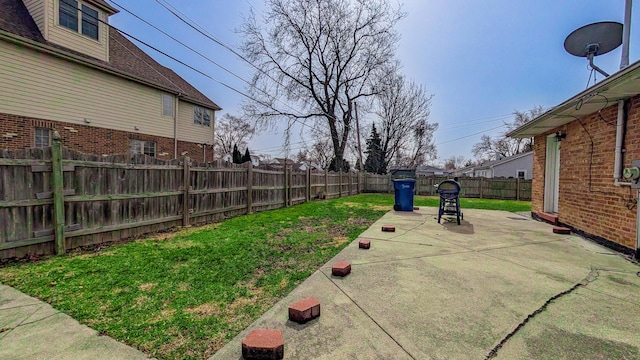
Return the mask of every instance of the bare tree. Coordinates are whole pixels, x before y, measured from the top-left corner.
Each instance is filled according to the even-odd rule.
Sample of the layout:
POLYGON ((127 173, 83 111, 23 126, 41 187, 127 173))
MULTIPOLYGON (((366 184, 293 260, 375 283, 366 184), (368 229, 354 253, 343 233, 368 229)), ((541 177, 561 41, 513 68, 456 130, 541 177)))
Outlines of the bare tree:
POLYGON ((465 160, 464 156, 455 156, 455 155, 448 158, 445 160, 444 165, 445 170, 453 170, 461 168, 465 166, 465 160))
POLYGON ((309 147, 299 151, 297 156, 297 160, 301 162, 306 162, 313 165, 316 165, 323 169, 328 168, 331 162, 333 155, 331 140, 327 137, 316 137, 316 141, 312 143, 309 147))
POLYGON ((255 133, 255 127, 249 120, 237 117, 229 114, 224 114, 216 124, 215 143, 215 152, 220 158, 227 154, 232 155, 234 145, 236 145, 240 148, 247 148, 247 142, 252 138, 255 133))
POLYGON ((387 78, 394 70, 392 63, 399 37, 393 27, 404 15, 399 8, 393 8, 387 0, 267 0, 264 29, 258 24, 255 15, 251 14, 241 29, 244 36, 243 51, 259 70, 255 72, 249 92, 256 101, 246 104, 245 111, 255 118, 271 124, 277 119, 320 120, 319 124, 328 129, 333 148, 333 162, 336 168, 345 168, 344 154, 353 124, 353 101, 370 96, 382 90, 381 80, 387 78))
POLYGON ((531 109, 523 112, 518 111, 514 111, 514 116, 513 121, 505 123, 506 129, 498 136, 493 138, 488 135, 483 135, 480 141, 473 146, 472 151, 475 157, 480 160, 487 160, 491 159, 497 154, 503 157, 507 157, 533 150, 533 138, 510 138, 506 136, 507 133, 527 123, 545 112, 542 106, 535 106, 531 109))
POLYGON ((382 140, 382 155, 384 159, 385 166, 389 165, 393 159, 398 159, 405 165, 413 167, 424 164, 435 157, 437 152, 433 140, 433 133, 438 127, 438 123, 428 123, 432 95, 427 94, 426 89, 413 81, 407 81, 405 77, 400 75, 395 75, 386 83, 385 90, 376 96, 377 104, 375 112, 377 116, 382 140))

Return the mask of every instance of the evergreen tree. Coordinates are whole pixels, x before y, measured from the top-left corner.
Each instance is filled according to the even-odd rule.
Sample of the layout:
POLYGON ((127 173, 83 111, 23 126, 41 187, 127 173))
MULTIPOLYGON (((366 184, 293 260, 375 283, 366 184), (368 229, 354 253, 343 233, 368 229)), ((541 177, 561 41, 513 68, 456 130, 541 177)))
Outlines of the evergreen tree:
POLYGON ((384 158, 382 152, 382 141, 380 136, 376 129, 375 124, 372 127, 371 135, 366 141, 366 145, 367 147, 365 152, 367 155, 364 165, 365 171, 373 173, 381 174, 387 166, 384 166, 384 158))
POLYGON ((234 145, 232 156, 232 162, 236 164, 241 164, 242 162, 242 156, 237 147, 237 145, 234 145))
POLYGON ((251 158, 248 147, 247 146, 245 153, 242 157, 241 161, 243 162, 241 163, 250 162, 251 162, 251 158))

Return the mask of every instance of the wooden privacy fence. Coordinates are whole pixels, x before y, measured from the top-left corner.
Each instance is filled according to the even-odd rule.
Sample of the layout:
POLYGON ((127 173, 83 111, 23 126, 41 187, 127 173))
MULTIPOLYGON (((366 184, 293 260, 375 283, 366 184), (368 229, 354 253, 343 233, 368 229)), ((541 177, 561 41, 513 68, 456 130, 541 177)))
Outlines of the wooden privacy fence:
POLYGON ((59 140, 54 138, 52 147, 43 149, 28 149, 2 153, 0 157, 0 259, 39 254, 63 253, 69 249, 113 241, 194 223, 205 223, 243 214, 284 207, 309 201, 317 197, 332 198, 357 194, 363 190, 362 177, 357 174, 308 171, 296 172, 286 167, 280 170, 264 170, 247 166, 228 166, 192 163, 188 157, 170 161, 160 160, 143 155, 118 155, 100 156, 79 153, 62 147, 59 140))
MULTIPOLYGON (((512 200, 521 200, 530 201, 531 197, 532 181, 513 178, 493 178, 471 177, 460 177, 458 180, 461 186, 461 197, 512 200)), ((363 187, 365 192, 393 192, 393 185, 390 175, 386 175, 364 174, 364 182, 363 187)), ((417 177, 416 184, 416 194, 428 196, 437 196, 437 185, 441 182, 450 178, 437 176, 425 177, 417 177)))

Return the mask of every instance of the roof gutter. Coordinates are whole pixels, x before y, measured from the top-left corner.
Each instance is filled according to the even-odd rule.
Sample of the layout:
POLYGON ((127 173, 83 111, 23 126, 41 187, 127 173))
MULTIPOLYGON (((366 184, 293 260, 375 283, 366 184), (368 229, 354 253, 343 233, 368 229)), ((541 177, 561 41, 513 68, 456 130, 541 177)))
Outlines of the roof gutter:
POLYGON ((640 61, 636 61, 636 62, 617 72, 606 78, 599 83, 581 92, 569 99, 549 110, 535 119, 506 134, 507 137, 519 137, 518 134, 534 127, 550 117, 558 114, 575 106, 581 102, 586 102, 597 95, 601 92, 609 89, 617 84, 626 80, 630 77, 634 70, 640 68, 640 61))
POLYGON ((0 29, 0 40, 4 40, 37 51, 49 54, 65 60, 77 63, 98 70, 129 80, 176 95, 182 95, 185 101, 207 108, 211 108, 215 111, 222 110, 213 108, 210 104, 206 104, 190 98, 186 98, 178 91, 130 75, 96 63, 87 60, 81 57, 57 48, 0 29))

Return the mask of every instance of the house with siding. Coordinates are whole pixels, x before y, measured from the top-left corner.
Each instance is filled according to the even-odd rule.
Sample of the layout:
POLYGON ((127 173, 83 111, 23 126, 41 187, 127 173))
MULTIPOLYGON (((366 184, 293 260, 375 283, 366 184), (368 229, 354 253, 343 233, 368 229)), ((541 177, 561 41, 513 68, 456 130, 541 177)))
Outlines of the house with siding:
POLYGON ((64 146, 87 153, 103 154, 133 152, 142 153, 162 159, 171 159, 185 154, 198 161, 212 161, 215 113, 220 107, 173 71, 159 64, 116 30, 107 25, 110 17, 119 12, 103 0, 0 0, 0 112, 0 149, 12 149, 49 146, 53 130, 59 132, 64 146))
POLYGON ((622 252, 640 257, 640 244, 638 231, 640 215, 638 203, 638 179, 634 176, 639 172, 634 160, 640 160, 640 62, 635 62, 574 96, 507 135, 516 138, 534 138, 532 196, 532 216, 566 226, 577 233, 622 252), (623 174, 630 176, 624 179, 623 174))
POLYGON ((528 180, 532 178, 533 152, 527 152, 503 158, 499 157, 498 159, 486 162, 479 166, 473 167, 473 176, 489 178, 502 177, 511 178, 509 177, 524 179, 528 180))

